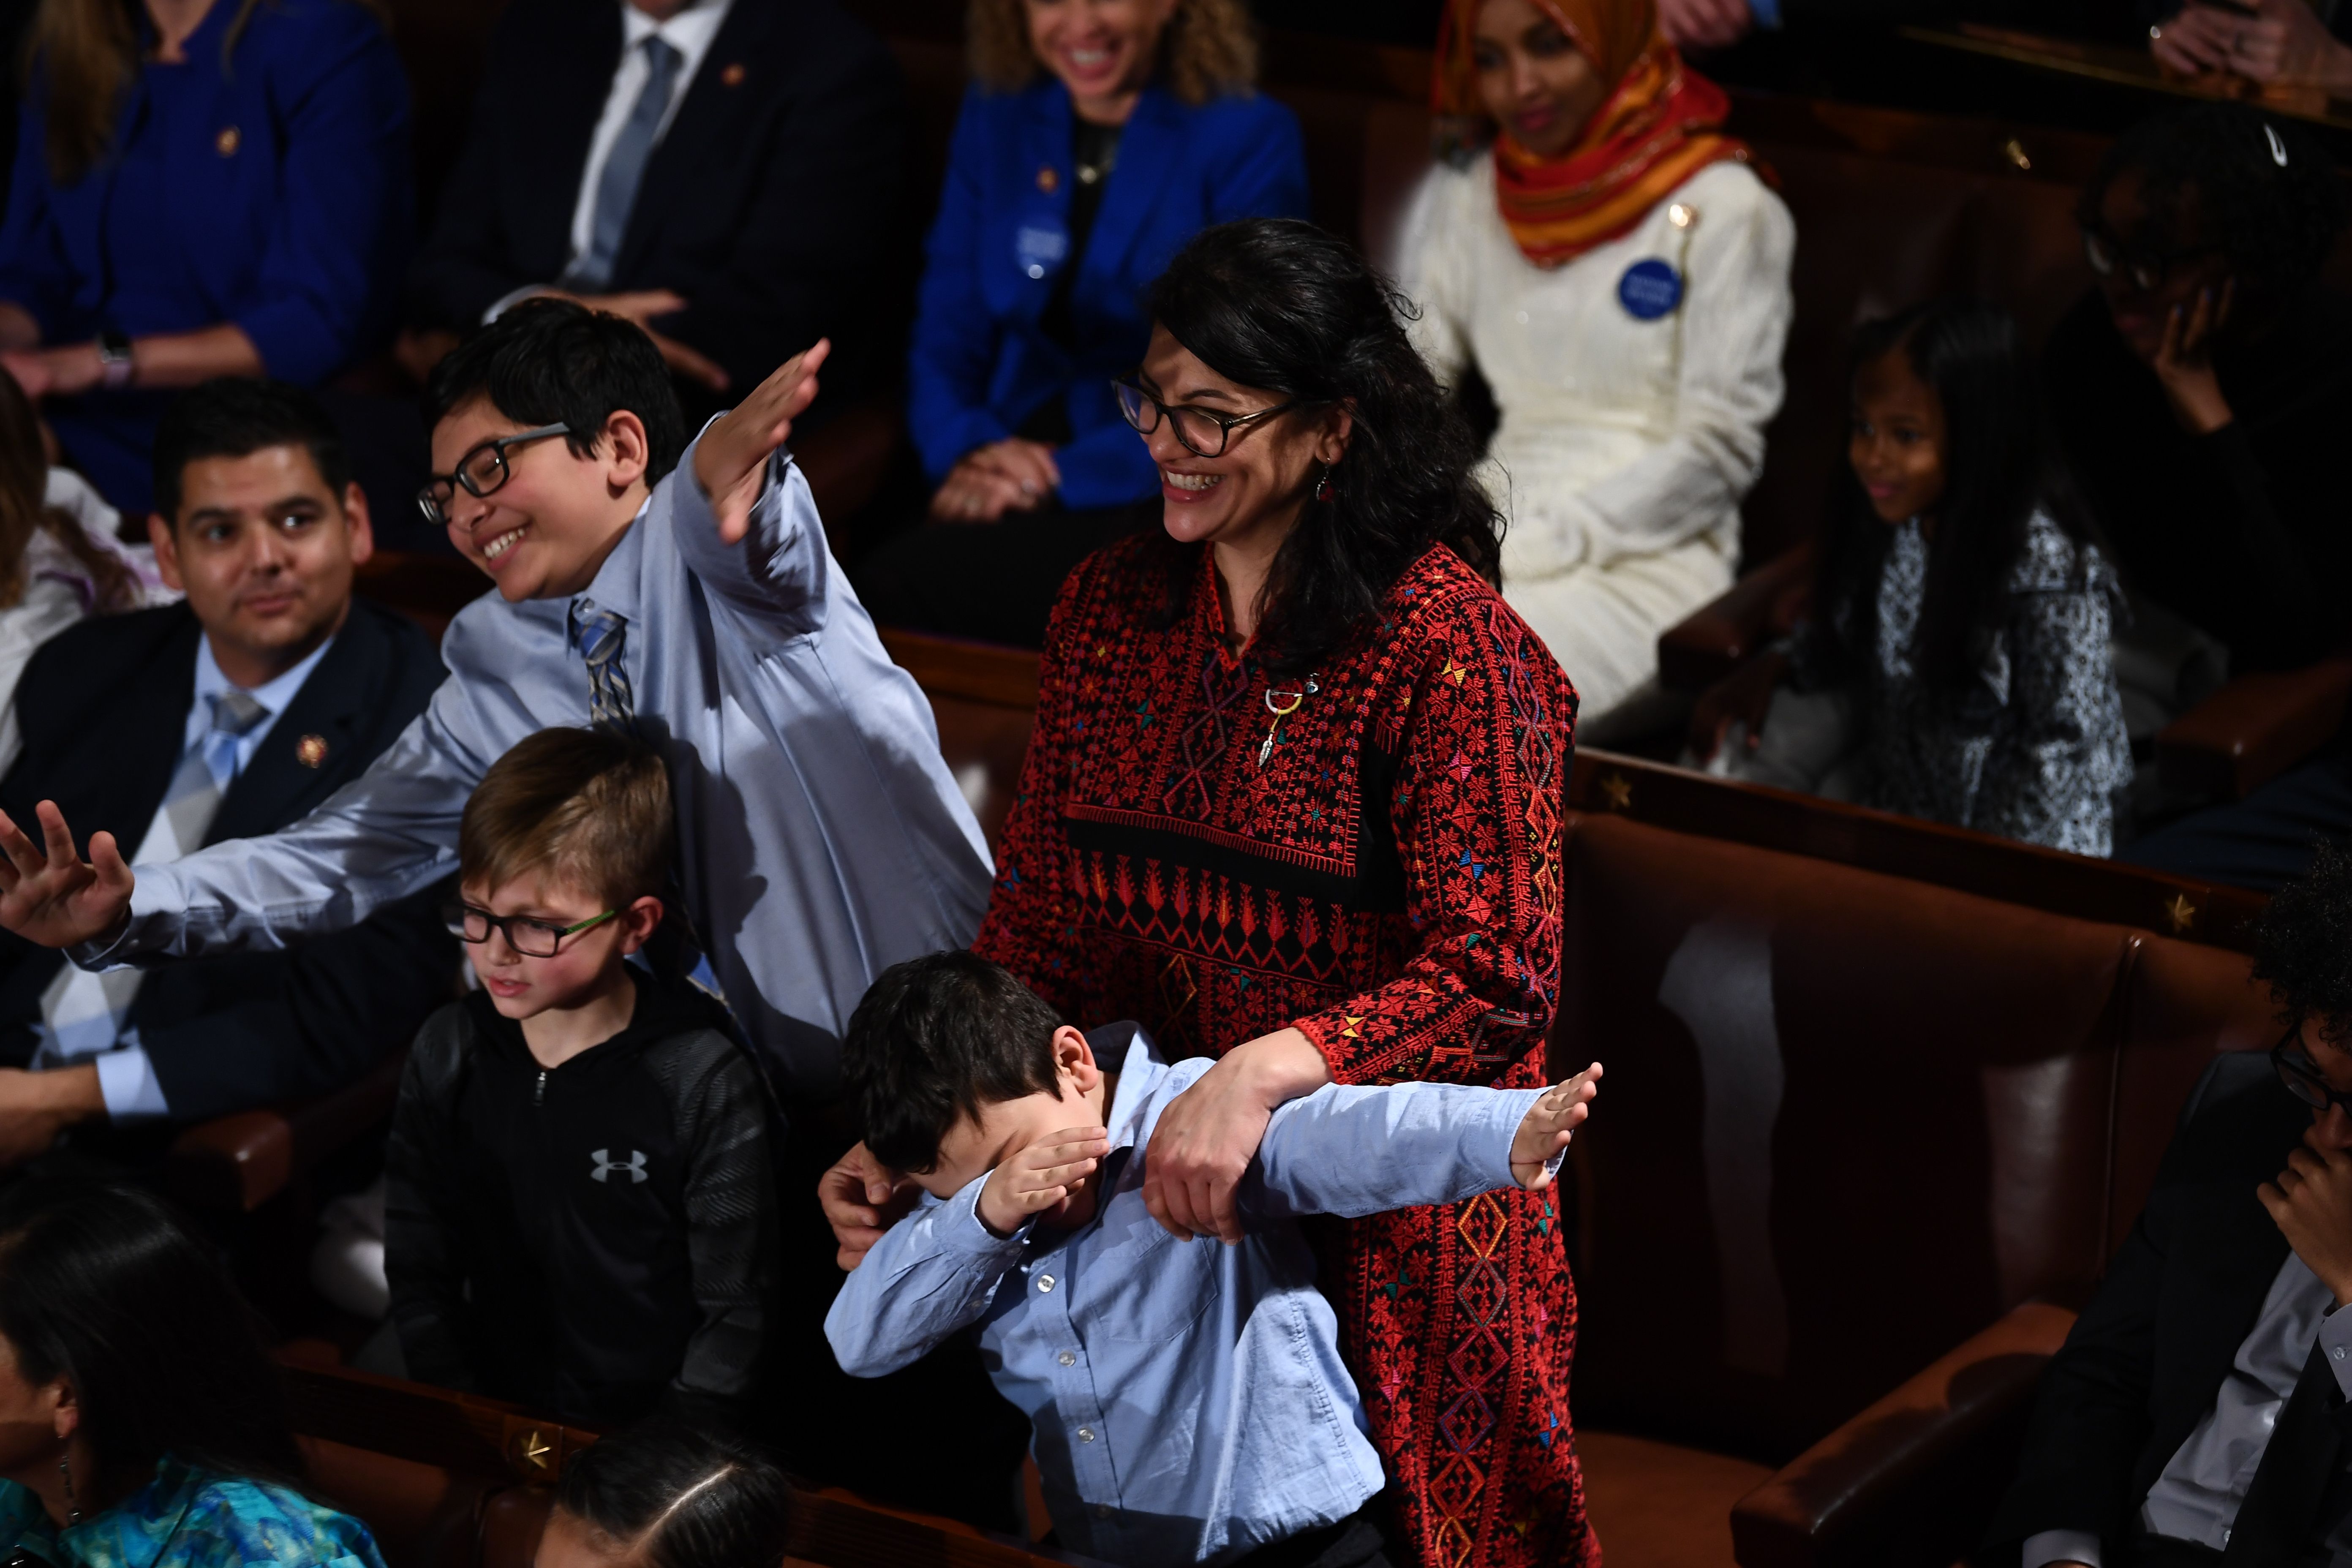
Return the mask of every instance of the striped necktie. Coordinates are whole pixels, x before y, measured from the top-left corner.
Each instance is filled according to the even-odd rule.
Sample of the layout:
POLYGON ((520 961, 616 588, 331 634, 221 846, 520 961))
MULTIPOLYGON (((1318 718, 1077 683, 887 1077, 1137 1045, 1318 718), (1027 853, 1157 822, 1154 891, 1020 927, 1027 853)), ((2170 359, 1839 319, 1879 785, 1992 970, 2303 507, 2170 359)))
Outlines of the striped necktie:
POLYGON ((645 85, 609 150, 598 181, 588 248, 572 266, 564 281, 576 288, 601 289, 609 286, 647 163, 670 102, 675 79, 684 56, 656 34, 641 42, 647 67, 645 85))
POLYGON ((591 724, 634 728, 634 698, 624 658, 626 622, 623 616, 597 607, 593 601, 585 597, 573 600, 571 608, 571 639, 584 662, 589 679, 591 724))
MULTIPOLYGON (((247 692, 232 689, 212 697, 213 713, 209 731, 181 759, 158 813, 134 854, 136 862, 152 864, 172 861, 202 847, 228 787, 237 775, 237 742, 270 712, 247 692)), ((94 974, 69 963, 53 979, 42 996, 42 1039, 31 1065, 52 1068, 110 1049, 119 1042, 144 970, 125 967, 94 974)))

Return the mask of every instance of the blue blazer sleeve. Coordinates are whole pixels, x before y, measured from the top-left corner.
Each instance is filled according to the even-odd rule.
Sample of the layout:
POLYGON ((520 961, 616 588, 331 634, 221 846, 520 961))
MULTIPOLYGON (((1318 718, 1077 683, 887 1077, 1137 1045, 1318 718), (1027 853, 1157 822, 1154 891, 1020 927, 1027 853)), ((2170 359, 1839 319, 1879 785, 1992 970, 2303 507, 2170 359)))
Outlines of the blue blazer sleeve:
POLYGON ((17 142, 10 181, 5 222, 0 222, 0 299, 19 305, 30 313, 40 326, 44 342, 51 340, 71 295, 74 279, 64 256, 49 206, 49 182, 46 147, 46 89, 37 73, 20 110, 17 142))
MULTIPOLYGON (((1205 227, 1253 216, 1308 217, 1308 194, 1301 131, 1289 108, 1262 95, 1220 100, 1196 112, 1206 158, 1202 168, 1205 227)), ((1109 405, 1107 390, 1081 388, 1083 401, 1101 400, 1108 418, 1080 429, 1075 440, 1055 453, 1065 504, 1078 509, 1122 504, 1156 491, 1156 470, 1146 446, 1109 405)), ((1167 237, 1176 243, 1149 269, 1154 278, 1197 229, 1167 237)))
POLYGON ((271 64, 272 108, 284 125, 278 204, 259 269, 229 317, 251 339, 269 374, 296 383, 316 383, 344 365, 392 321, 414 231, 407 88, 397 56, 375 18, 357 4, 330 4, 304 12, 297 47, 271 64))
POLYGON ((927 240, 927 258, 912 333, 908 393, 909 425, 925 468, 936 483, 965 453, 1012 434, 989 405, 990 384, 1003 333, 980 286, 981 234, 985 219, 986 169, 1004 116, 1000 105, 975 89, 967 92, 951 142, 939 212, 927 240))

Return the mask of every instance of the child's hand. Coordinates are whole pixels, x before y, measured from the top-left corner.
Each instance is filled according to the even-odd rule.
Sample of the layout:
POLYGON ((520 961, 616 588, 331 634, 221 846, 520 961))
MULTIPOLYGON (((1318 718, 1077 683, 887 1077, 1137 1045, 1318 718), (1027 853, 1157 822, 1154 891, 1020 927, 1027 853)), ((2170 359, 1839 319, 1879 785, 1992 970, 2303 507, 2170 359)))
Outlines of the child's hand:
POLYGON ((1047 1135, 999 1164, 985 1183, 978 1203, 979 1217, 993 1235, 1009 1237, 1033 1215, 1051 1208, 1067 1198, 1109 1152, 1108 1130, 1100 1127, 1071 1129, 1047 1135))
POLYGON ((829 340, 822 340, 776 370, 731 411, 709 425, 695 447, 694 474, 710 502, 723 543, 740 542, 749 530, 751 510, 760 494, 769 457, 788 439, 793 422, 807 408, 817 394, 816 372, 830 354, 829 340))
POLYGON ((1510 1160, 1512 1175, 1524 1189, 1539 1190, 1550 1184, 1575 1130, 1587 1119, 1603 1068, 1596 1061, 1581 1072, 1546 1091, 1528 1110, 1513 1141, 1510 1160))

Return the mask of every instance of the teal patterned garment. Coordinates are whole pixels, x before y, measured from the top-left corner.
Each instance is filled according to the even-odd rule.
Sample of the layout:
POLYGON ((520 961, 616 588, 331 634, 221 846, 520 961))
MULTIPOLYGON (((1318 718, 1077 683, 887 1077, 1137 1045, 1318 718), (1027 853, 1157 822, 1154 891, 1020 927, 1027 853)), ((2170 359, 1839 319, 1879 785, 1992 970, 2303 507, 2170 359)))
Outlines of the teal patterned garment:
POLYGON ((152 1481, 117 1506, 68 1529, 56 1529, 32 1490, 0 1479, 0 1563, 19 1549, 54 1568, 236 1568, 261 1564, 331 1568, 384 1568, 383 1560, 364 1524, 282 1487, 196 1468, 166 1456, 152 1481))

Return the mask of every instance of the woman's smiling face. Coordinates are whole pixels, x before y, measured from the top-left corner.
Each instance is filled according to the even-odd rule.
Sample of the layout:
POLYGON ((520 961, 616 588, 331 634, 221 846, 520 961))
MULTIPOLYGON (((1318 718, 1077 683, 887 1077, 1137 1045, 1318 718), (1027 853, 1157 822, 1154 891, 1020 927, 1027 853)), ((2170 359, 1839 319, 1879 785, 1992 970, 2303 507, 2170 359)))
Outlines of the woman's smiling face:
MULTIPOLYGON (((1343 407, 1309 405, 1234 427, 1217 457, 1202 457, 1179 440, 1171 419, 1160 418, 1144 439, 1161 474, 1165 531, 1178 542, 1272 548, 1287 532, 1326 468, 1342 458, 1351 420, 1343 407)), ((1156 327, 1137 384, 1170 408, 1185 408, 1227 419, 1266 412, 1291 401, 1281 395, 1243 385, 1217 374, 1161 327, 1156 327)), ((1199 443, 1215 449, 1214 427, 1196 421, 1210 437, 1199 443)))

